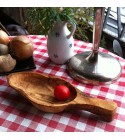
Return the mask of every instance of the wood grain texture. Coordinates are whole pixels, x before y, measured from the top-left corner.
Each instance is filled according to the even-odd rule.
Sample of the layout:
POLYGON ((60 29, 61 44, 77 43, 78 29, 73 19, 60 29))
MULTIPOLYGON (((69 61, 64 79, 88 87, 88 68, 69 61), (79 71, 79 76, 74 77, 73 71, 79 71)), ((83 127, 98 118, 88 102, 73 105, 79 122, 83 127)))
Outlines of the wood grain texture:
POLYGON ((101 99, 88 96, 73 86, 73 85, 66 81, 58 77, 52 76, 47 75, 34 72, 16 72, 18 73, 13 73, 8 76, 7 79, 9 85, 16 90, 22 95, 26 98, 36 107, 41 110, 46 112, 50 112, 55 113, 70 110, 85 110, 95 114, 101 117, 103 120, 108 121, 112 121, 115 115, 117 106, 116 102, 104 100, 101 99), (60 101, 56 100, 53 93, 54 91, 55 86, 57 86, 58 85, 66 85, 70 90, 71 94, 69 99, 65 101, 60 101))

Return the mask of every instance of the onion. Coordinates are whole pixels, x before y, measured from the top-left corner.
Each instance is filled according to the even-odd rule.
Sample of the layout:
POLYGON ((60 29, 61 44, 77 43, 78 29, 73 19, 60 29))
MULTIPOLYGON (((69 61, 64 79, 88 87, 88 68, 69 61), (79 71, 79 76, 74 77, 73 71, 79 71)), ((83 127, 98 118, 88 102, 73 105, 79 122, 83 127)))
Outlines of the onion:
POLYGON ((7 33, 2 30, 0 30, 0 43, 3 44, 8 45, 9 41, 9 36, 6 34, 7 33))
POLYGON ((33 44, 29 38, 25 36, 19 36, 15 37, 11 40, 9 45, 10 53, 12 56, 14 58, 19 61, 21 61, 27 59, 33 55, 33 44))
POLYGON ((0 44, 0 55, 5 55, 9 53, 9 51, 8 46, 4 44, 0 44))
POLYGON ((8 72, 14 69, 16 65, 16 60, 12 58, 10 54, 5 54, 7 55, 1 55, 0 58, 0 72, 8 72))

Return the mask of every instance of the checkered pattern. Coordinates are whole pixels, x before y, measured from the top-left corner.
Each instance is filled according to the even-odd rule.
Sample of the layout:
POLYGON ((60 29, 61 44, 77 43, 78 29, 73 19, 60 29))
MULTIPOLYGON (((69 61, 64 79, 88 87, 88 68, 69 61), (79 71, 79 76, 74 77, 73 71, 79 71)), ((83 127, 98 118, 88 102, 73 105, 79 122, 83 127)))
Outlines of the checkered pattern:
MULTIPOLYGON (((33 35, 28 37, 33 41, 34 45, 34 60, 36 65, 36 69, 32 71, 43 73, 47 73, 46 74, 59 76, 64 79, 70 82, 79 89, 87 94, 91 95, 98 98, 107 99, 115 101, 118 105, 116 115, 113 121, 109 123, 100 120, 94 115, 85 111, 71 111, 58 113, 56 114, 43 112, 37 109, 23 97, 17 93, 14 89, 8 87, 6 76, 1 76, 0 79, 0 131, 28 131, 32 132, 37 131, 50 131, 57 132, 61 131, 70 132, 76 131, 77 132, 85 131, 91 132, 98 131, 102 132, 107 131, 125 131, 125 60, 101 48, 99 49, 102 51, 110 54, 117 58, 120 62, 122 66, 122 75, 115 83, 108 85, 99 86, 95 86, 84 84, 77 82, 70 77, 66 72, 66 65, 56 65, 50 61, 47 53, 46 44, 47 39, 43 36, 37 36, 33 35)), ((92 48, 92 43, 86 43, 81 41, 75 40, 75 52, 78 53, 86 51, 92 48)))

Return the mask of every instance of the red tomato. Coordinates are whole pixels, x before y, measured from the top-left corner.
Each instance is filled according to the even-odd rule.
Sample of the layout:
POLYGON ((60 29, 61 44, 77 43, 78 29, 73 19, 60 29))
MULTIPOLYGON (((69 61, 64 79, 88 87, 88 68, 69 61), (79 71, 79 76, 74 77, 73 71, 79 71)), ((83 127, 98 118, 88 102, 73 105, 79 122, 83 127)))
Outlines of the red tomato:
POLYGON ((70 92, 69 88, 63 85, 58 85, 60 86, 56 86, 54 90, 54 95, 57 100, 62 101, 68 99, 70 96, 70 92))

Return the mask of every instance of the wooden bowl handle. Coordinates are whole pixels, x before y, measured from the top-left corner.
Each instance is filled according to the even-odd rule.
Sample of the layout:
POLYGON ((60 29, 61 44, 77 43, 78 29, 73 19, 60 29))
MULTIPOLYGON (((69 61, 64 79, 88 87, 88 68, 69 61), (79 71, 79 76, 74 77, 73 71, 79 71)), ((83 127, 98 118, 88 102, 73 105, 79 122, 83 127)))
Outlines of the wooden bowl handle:
POLYGON ((74 101, 75 105, 74 103, 75 106, 73 106, 77 109, 82 109, 90 112, 100 116, 103 120, 108 121, 112 121, 114 117, 116 112, 117 104, 115 102, 111 101, 103 100, 101 99, 88 96, 84 95, 86 94, 81 94, 81 92, 74 101))

